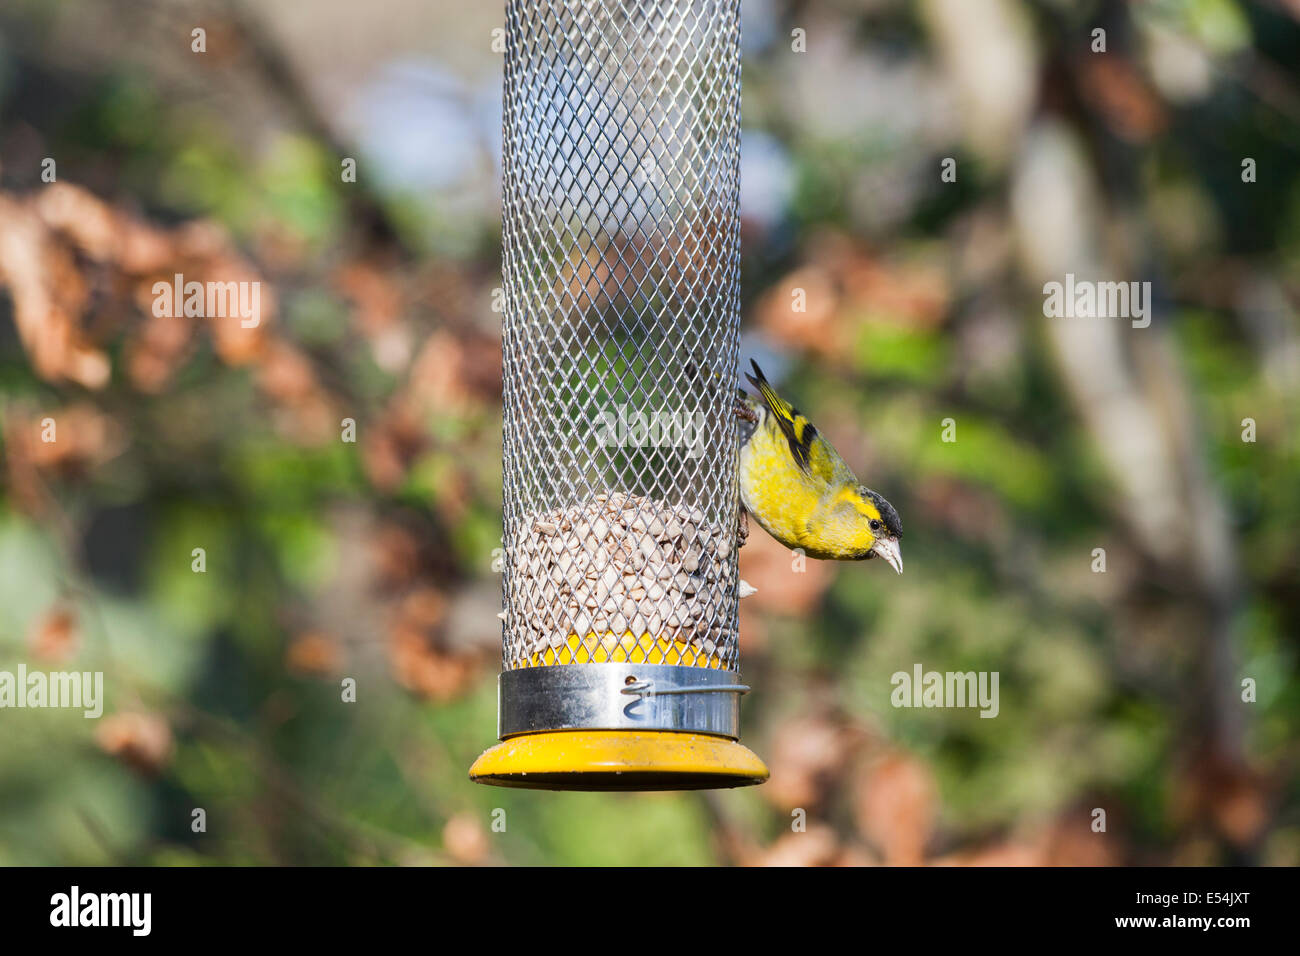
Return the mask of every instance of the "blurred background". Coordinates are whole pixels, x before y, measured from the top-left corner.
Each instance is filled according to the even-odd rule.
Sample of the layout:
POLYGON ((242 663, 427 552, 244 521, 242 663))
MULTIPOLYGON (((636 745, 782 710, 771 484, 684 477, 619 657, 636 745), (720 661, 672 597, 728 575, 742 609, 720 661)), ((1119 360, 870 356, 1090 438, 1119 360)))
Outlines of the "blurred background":
POLYGON ((741 575, 759 589, 741 608, 745 742, 771 764, 767 786, 714 794, 550 794, 474 787, 465 770, 494 739, 500 596, 500 143, 503 4, 431 0, 6 0, 0 14, 0 669, 103 670, 108 704, 98 722, 60 710, 0 712, 0 864, 133 864, 1157 864, 1300 864, 1300 459, 1300 4, 1293 0, 743 0, 743 344, 904 518, 907 574, 896 578, 881 562, 791 569, 789 554, 757 531, 741 554, 741 575), (1086 272, 1153 283, 1153 325, 1044 319, 1042 283, 1086 272), (262 321, 254 334, 219 320, 152 317, 153 281, 186 278, 262 281, 262 321), (890 675, 920 663, 927 670, 1000 672, 1000 713, 892 708, 890 675), (357 679, 357 703, 340 704, 342 678, 357 679), (42 419, 56 419, 58 441, 41 441, 42 419))

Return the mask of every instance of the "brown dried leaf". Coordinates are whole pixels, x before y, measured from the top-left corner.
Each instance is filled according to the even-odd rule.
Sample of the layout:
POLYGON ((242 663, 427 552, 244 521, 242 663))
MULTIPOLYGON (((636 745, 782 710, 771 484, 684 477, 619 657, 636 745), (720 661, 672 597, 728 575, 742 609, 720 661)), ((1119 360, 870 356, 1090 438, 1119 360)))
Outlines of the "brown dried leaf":
POLYGON ((1163 132, 1168 122, 1166 107, 1152 86, 1133 63, 1118 56, 1084 56, 1077 61, 1079 84, 1082 95, 1101 115, 1116 135, 1134 142, 1146 142, 1163 132))
POLYGON ((924 861, 924 852, 933 830, 938 806, 936 787, 929 767, 916 757, 900 752, 893 752, 874 761, 859 775, 854 812, 859 831, 878 848, 887 865, 918 865, 924 861))
POLYGON ((389 655, 391 672, 399 685, 421 696, 440 701, 446 701, 462 693, 473 681, 477 672, 477 660, 471 656, 446 652, 435 646, 434 642, 421 630, 402 624, 393 628, 389 643, 389 655))
POLYGON ((194 323, 182 317, 158 317, 150 314, 129 338, 125 351, 127 377, 133 386, 144 393, 155 394, 164 390, 190 351, 193 338, 194 323))
POLYGON ((40 470, 67 475, 80 474, 113 458, 122 451, 125 441, 123 430, 115 420, 88 403, 77 403, 60 409, 29 417, 14 416, 7 422, 6 436, 11 445, 11 453, 24 456, 29 463, 40 470), (46 441, 45 418, 52 419, 52 441, 46 441))
POLYGON ((52 237, 46 225, 25 205, 0 194, 0 285, 9 287, 19 337, 37 375, 50 382, 71 381, 91 389, 102 388, 109 380, 110 368, 107 356, 87 339, 80 322, 87 298, 87 290, 71 252, 52 237))
POLYGON ((462 413, 499 400, 501 392, 501 354, 499 341, 479 336, 458 335, 446 329, 440 329, 429 336, 412 365, 409 390, 412 401, 427 413, 446 414, 462 413))
POLYGON ((353 316, 358 330, 368 338, 372 339, 380 335, 398 321, 404 310, 404 296, 392 277, 392 270, 380 264, 366 261, 357 261, 344 265, 335 276, 335 284, 343 296, 351 300, 356 307, 353 316))
POLYGON ((1267 775, 1249 766, 1239 757, 1208 750, 1198 755, 1185 775, 1184 783, 1176 790, 1174 812, 1183 821, 1196 824, 1208 824, 1237 847, 1249 847, 1268 829, 1275 786, 1267 775))
POLYGON ((752 865, 774 867, 792 867, 835 866, 840 864, 844 852, 837 833, 827 825, 814 823, 804 832, 793 832, 784 834, 752 861, 752 865))
POLYGON ((406 405, 398 403, 391 406, 381 418, 362 432, 362 464, 371 483, 379 490, 391 492, 402 484, 411 465, 428 446, 428 436, 414 414, 406 405))
POLYGON ((468 865, 478 865, 487 861, 491 851, 489 834, 477 815, 470 813, 458 813, 450 818, 443 828, 442 839, 445 850, 457 862, 468 865))
POLYGON ((64 237, 85 256, 97 262, 113 261, 120 250, 118 216, 110 206, 84 188, 56 181, 34 195, 33 208, 48 228, 64 237))
POLYGON ((157 714, 134 712, 123 712, 103 718, 96 732, 96 741, 102 750, 142 773, 154 774, 160 771, 170 759, 174 748, 172 733, 166 721, 157 714))
POLYGON ((1115 830, 1115 820, 1111 820, 1107 832, 1102 833, 1094 832, 1091 827, 1092 820, 1090 811, 1083 809, 1062 814, 1044 832, 1039 839, 1044 866, 1079 866, 1096 867, 1120 865, 1123 861, 1120 857, 1120 839, 1115 830))
POLYGON ((941 265, 929 259, 897 260, 874 255, 843 236, 833 234, 821 238, 812 249, 810 263, 789 274, 763 296, 758 307, 758 324, 776 344, 812 354, 827 362, 841 364, 853 348, 857 328, 864 319, 917 328, 934 328, 947 316, 951 296, 948 277, 941 265))
POLYGON ((757 319, 761 328, 781 347, 824 357, 840 355, 850 344, 845 334, 846 328, 839 321, 840 291, 829 269, 819 264, 806 266, 796 270, 774 285, 759 301, 757 319), (802 311, 796 311, 796 296, 801 298, 802 311))
POLYGON ((961 851, 933 860, 930 865, 939 866, 984 867, 1038 867, 1046 865, 1041 849, 1037 847, 1016 842, 1006 842, 975 849, 961 851))
POLYGON ((28 646, 34 659, 55 664, 65 663, 75 656, 80 644, 80 633, 75 612, 70 606, 59 602, 36 619, 28 634, 28 646))
POLYGON ((291 641, 286 652, 286 666, 290 672, 305 676, 329 676, 342 673, 344 658, 343 650, 336 638, 331 635, 317 631, 309 631, 295 636, 291 641))
POLYGON ((782 809, 812 808, 820 805, 835 782, 841 778, 852 755, 863 741, 862 734, 825 715, 803 715, 783 723, 773 736, 769 761, 771 775, 769 783, 763 790, 763 795, 782 809))
POLYGON ((389 590, 407 585, 415 581, 421 570, 421 541, 413 531, 392 521, 387 521, 375 529, 368 543, 374 570, 375 586, 380 589, 389 590))
POLYGON ((398 608, 398 615, 404 625, 428 631, 432 631, 440 625, 446 616, 447 603, 441 592, 431 586, 418 586, 404 596, 398 608))

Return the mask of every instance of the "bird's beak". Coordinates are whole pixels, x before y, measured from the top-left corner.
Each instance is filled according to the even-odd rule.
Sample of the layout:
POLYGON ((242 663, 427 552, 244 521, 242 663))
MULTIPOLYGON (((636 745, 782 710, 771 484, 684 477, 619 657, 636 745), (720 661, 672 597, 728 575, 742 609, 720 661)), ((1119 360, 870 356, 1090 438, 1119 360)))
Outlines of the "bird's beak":
POLYGON ((903 572, 900 544, 897 537, 878 538, 870 549, 873 553, 885 559, 899 575, 903 572))

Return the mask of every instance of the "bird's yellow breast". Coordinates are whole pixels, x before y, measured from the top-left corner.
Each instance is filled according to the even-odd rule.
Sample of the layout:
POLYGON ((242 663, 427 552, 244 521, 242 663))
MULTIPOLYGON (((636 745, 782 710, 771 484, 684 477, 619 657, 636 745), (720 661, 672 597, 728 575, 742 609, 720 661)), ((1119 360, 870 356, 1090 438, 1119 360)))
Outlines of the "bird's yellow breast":
POLYGON ((739 478, 742 501, 749 512, 768 532, 788 547, 808 547, 809 520, 819 512, 825 490, 818 481, 795 465, 785 438, 765 417, 756 428, 749 441, 742 446, 739 457, 739 478))
POLYGON ((766 531, 789 548, 800 548, 809 556, 822 559, 855 560, 868 556, 875 539, 869 528, 868 519, 881 517, 873 504, 861 499, 851 484, 829 485, 816 470, 805 471, 794 461, 786 437, 767 415, 763 415, 750 437, 741 447, 739 459, 739 479, 742 502, 749 513, 766 531))

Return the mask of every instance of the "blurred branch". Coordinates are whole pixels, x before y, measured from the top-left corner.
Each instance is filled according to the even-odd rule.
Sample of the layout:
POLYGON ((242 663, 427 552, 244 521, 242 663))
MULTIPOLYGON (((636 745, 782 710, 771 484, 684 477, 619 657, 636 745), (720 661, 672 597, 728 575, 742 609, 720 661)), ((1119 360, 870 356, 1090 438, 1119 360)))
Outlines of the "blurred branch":
MULTIPOLYGON (((345 143, 325 114, 318 106, 289 58, 275 41, 273 35, 245 0, 223 0, 229 15, 266 82, 289 107, 300 125, 311 135, 327 146, 339 159, 356 154, 353 144, 345 143)), ((348 205, 351 217, 365 229, 366 245, 396 247, 410 254, 401 238, 401 233, 384 206, 359 177, 348 192, 348 205)))

